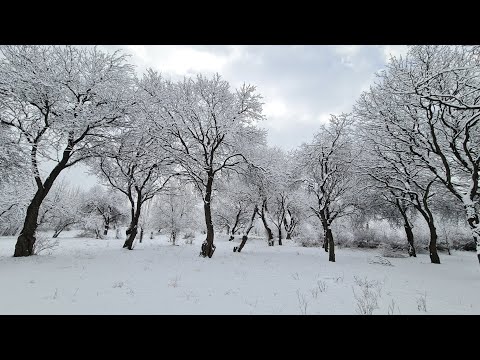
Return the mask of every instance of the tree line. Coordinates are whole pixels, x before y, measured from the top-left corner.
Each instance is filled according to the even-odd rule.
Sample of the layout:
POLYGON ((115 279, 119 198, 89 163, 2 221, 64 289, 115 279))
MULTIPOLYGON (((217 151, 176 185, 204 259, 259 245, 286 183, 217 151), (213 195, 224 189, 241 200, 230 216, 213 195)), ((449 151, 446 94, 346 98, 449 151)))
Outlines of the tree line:
MULTIPOLYGON (((146 209, 158 220, 149 226, 168 228, 172 240, 194 220, 192 214, 202 210, 203 224, 195 224, 207 234, 200 253, 204 257, 213 257, 215 229, 242 241, 233 251, 242 250, 255 223, 263 226, 268 246, 301 235, 307 225, 314 228, 330 260, 335 261, 335 224, 348 222, 352 226, 367 226, 372 219, 386 219, 404 227, 408 254, 416 257, 413 218, 421 217, 429 231, 428 251, 432 263, 440 263, 437 247, 439 215, 449 212, 451 217, 460 216, 469 228, 480 260, 479 189, 480 145, 479 122, 480 117, 479 46, 410 46, 406 56, 392 57, 369 90, 362 93, 349 113, 331 115, 328 124, 320 124, 312 140, 290 151, 267 145, 267 133, 262 127, 262 98, 254 86, 245 84, 234 90, 219 74, 209 77, 201 75, 173 82, 152 69, 138 76, 124 54, 67 46, 1 46, 0 70, 0 205, 0 220, 4 222, 15 215, 24 217, 15 246, 14 256, 32 256, 38 226, 48 217, 48 203, 65 203, 62 215, 77 207, 62 198, 74 199, 78 194, 55 191, 62 171, 82 162, 115 194, 117 201, 104 201, 105 211, 99 209, 100 193, 96 195, 97 203, 82 201, 82 211, 103 220, 104 232, 115 221, 109 217, 118 214, 118 221, 129 221, 123 247, 131 250, 140 228, 143 236, 146 209)), ((72 224, 57 214, 56 233, 72 224)))

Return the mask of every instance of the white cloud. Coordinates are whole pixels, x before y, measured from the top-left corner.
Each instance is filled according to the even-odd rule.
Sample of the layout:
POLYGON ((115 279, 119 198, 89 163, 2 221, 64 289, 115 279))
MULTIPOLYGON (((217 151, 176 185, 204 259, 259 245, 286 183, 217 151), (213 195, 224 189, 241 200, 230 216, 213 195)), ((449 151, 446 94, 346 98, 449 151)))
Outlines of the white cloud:
POLYGON ((267 117, 272 116, 282 116, 286 114, 287 110, 286 106, 283 102, 278 100, 273 100, 275 101, 266 102, 263 106, 263 112, 267 117))
POLYGON ((361 49, 363 45, 337 45, 333 46, 334 50, 337 54, 349 57, 355 56, 361 49))

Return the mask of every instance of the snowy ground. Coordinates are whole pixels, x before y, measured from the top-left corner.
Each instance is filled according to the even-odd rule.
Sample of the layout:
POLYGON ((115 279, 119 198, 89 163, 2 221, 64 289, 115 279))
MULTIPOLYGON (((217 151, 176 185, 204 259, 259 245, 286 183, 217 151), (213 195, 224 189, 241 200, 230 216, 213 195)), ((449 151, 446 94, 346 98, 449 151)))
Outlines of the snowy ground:
POLYGON ((67 233, 60 236, 60 245, 52 252, 26 258, 12 258, 15 241, 12 237, 0 237, 0 314, 308 314, 356 314, 359 302, 354 295, 361 301, 362 290, 357 281, 366 279, 374 286, 370 291, 370 298, 377 296, 378 307, 372 314, 480 314, 480 267, 475 253, 453 252, 451 256, 441 254, 442 265, 431 264, 427 255, 420 255, 416 258, 388 258, 393 267, 370 262, 380 254, 377 250, 337 249, 337 263, 330 263, 324 249, 299 247, 290 242, 283 246, 268 247, 262 239, 249 240, 241 253, 233 253, 233 242, 228 242, 226 235, 216 235, 217 249, 212 259, 198 257, 203 236, 198 236, 192 245, 185 244, 183 239, 179 241, 179 246, 170 245, 162 235, 151 240, 147 238, 132 251, 122 249, 123 240, 108 239, 100 240, 73 237, 67 233))

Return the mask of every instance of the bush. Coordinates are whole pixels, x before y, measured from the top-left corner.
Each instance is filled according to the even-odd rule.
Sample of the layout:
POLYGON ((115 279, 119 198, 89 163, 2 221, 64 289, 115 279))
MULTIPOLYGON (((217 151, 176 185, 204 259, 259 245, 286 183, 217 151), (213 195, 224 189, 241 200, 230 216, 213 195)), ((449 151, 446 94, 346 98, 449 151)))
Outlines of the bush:
POLYGON ((193 231, 189 231, 184 234, 183 239, 185 239, 185 243, 190 245, 192 244, 195 237, 195 233, 193 231))
POLYGON ((300 246, 305 247, 319 247, 322 245, 319 241, 312 238, 313 237, 308 237, 300 236, 295 239, 296 242, 300 244, 300 246))
POLYGON ((389 258, 403 258, 408 256, 406 252, 407 250, 405 249, 401 246, 395 246, 398 244, 381 244, 379 247, 381 256, 389 258))
POLYGON ((33 246, 33 255, 37 255, 46 250, 49 250, 49 254, 59 245, 59 241, 56 237, 55 239, 47 236, 45 234, 41 234, 37 233, 36 236, 36 240, 33 246))

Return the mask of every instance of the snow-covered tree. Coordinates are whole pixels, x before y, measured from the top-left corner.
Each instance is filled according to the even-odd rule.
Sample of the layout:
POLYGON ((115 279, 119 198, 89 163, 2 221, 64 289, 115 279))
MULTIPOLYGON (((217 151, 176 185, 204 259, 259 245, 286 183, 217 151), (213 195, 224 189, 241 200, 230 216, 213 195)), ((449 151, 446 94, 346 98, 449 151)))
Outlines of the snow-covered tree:
POLYGON ((233 240, 234 236, 239 234, 244 230, 250 219, 250 209, 252 201, 249 193, 249 189, 242 177, 235 173, 219 178, 215 193, 215 200, 212 204, 213 221, 217 228, 226 229, 226 234, 230 235, 230 240, 233 240))
POLYGON ((126 202, 119 196, 119 194, 111 190, 107 190, 98 184, 85 192, 84 197, 81 203, 82 212, 87 220, 83 224, 88 228, 94 230, 97 238, 101 237, 101 232, 105 236, 107 235, 109 230, 112 226, 117 227, 127 218, 127 211, 125 211, 126 202))
POLYGON ((157 228, 166 230, 170 235, 170 240, 174 246, 177 238, 181 232, 193 232, 198 226, 199 210, 197 205, 198 201, 195 195, 195 189, 189 184, 182 183, 179 179, 174 179, 169 186, 168 191, 157 196, 152 206, 152 211, 153 217, 152 222, 157 228))
POLYGON ((311 195, 310 209, 321 222, 324 232, 324 249, 329 252, 329 261, 335 262, 334 241, 331 225, 334 220, 353 213, 357 202, 356 195, 359 190, 359 181, 354 171, 355 159, 351 134, 352 119, 347 115, 343 114, 339 116, 331 116, 329 125, 322 125, 319 131, 314 136, 313 142, 302 145, 297 154, 298 164, 297 170, 298 180, 303 182, 305 190, 311 195))
POLYGON ((183 176, 193 183, 202 196, 207 234, 201 253, 205 257, 212 257, 215 248, 211 204, 215 177, 227 170, 234 170, 238 165, 246 160, 245 149, 252 146, 255 142, 264 141, 264 134, 256 128, 255 123, 263 119, 261 97, 255 91, 255 86, 245 85, 232 92, 229 83, 216 74, 211 80, 199 74, 195 79, 187 78, 177 83, 166 81, 153 71, 149 71, 140 84, 145 93, 146 97, 150 96, 152 105, 147 109, 149 122, 157 137, 158 153, 166 153, 176 161, 183 176))
POLYGON ((54 184, 51 190, 45 198, 40 207, 37 226, 54 230, 53 238, 57 238, 65 229, 80 222, 82 218, 81 205, 83 194, 79 188, 72 187, 65 179, 61 179, 54 184))
POLYGON ((477 246, 477 253, 480 262, 479 185, 480 149, 480 105, 478 105, 480 90, 480 77, 479 46, 412 46, 405 57, 392 58, 385 71, 381 73, 377 83, 361 100, 381 92, 383 101, 376 103, 374 110, 377 117, 381 117, 397 142, 407 148, 415 161, 415 166, 428 169, 436 179, 446 187, 465 208, 468 222, 477 246))
POLYGON ((114 142, 98 149, 97 156, 91 163, 92 169, 106 185, 122 193, 127 197, 130 204, 130 223, 126 231, 126 240, 123 247, 132 250, 134 240, 137 234, 139 221, 141 215, 142 205, 164 189, 170 178, 176 174, 172 168, 172 162, 165 153, 163 157, 153 151, 154 140, 144 131, 142 118, 137 115, 130 118, 129 128, 122 129, 116 134, 114 142))
POLYGON ((0 123, 9 127, 22 148, 25 161, 30 164, 36 187, 36 191, 27 209, 24 224, 16 243, 14 256, 28 256, 33 253, 39 208, 57 178, 63 170, 90 156, 91 144, 93 139, 100 141, 109 130, 120 124, 131 105, 131 90, 133 68, 125 62, 125 56, 117 53, 107 54, 95 48, 86 49, 69 46, 53 46, 24 45, 20 46, 1 46, 0 50, 3 56, 0 62, 0 123), (44 175, 40 170, 40 163, 48 164, 50 168, 44 175))

